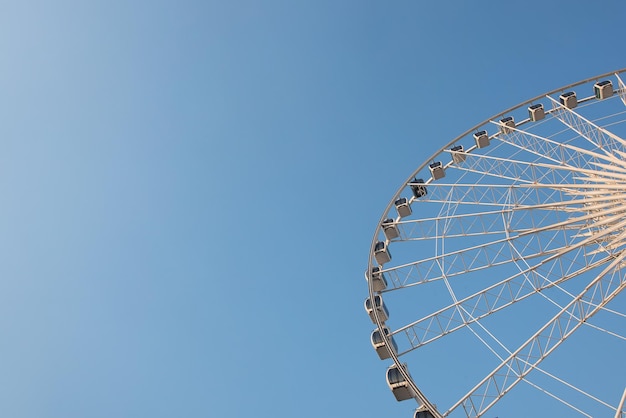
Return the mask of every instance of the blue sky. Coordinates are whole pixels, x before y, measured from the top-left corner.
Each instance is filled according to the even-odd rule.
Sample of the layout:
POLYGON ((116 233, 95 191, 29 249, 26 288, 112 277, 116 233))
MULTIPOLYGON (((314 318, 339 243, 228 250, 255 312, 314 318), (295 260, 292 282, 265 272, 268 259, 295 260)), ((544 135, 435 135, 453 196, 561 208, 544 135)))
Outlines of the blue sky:
POLYGON ((499 6, 492 2, 254 1, 23 1, 4 1, 0 18, 0 195, 0 252, 0 415, 8 417, 353 417, 410 416, 411 406, 396 403, 384 382, 384 366, 369 345, 370 321, 361 307, 367 291, 363 276, 376 223, 395 190, 416 167, 454 137, 497 112, 551 89, 625 66, 622 21, 626 7, 621 1, 561 1, 499 6))

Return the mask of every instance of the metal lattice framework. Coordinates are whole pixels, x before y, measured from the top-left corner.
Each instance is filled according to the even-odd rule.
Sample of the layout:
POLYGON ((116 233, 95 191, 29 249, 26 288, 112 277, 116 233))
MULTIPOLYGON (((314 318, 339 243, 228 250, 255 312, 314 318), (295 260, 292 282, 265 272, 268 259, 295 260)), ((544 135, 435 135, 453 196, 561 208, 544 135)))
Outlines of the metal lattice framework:
MULTIPOLYGON (((379 296, 390 312, 377 309, 369 310, 379 342, 377 351, 382 359, 389 359, 407 394, 418 403, 415 417, 482 416, 487 412, 512 417, 511 411, 530 406, 540 409, 539 416, 624 417, 626 374, 626 278, 626 186, 626 89, 623 69, 572 84, 537 97, 488 119, 447 144, 410 175, 388 204, 373 238, 367 272, 370 301, 379 296), (419 371, 413 379, 409 366, 419 371)), ((403 396, 390 384, 397 399, 403 396)))

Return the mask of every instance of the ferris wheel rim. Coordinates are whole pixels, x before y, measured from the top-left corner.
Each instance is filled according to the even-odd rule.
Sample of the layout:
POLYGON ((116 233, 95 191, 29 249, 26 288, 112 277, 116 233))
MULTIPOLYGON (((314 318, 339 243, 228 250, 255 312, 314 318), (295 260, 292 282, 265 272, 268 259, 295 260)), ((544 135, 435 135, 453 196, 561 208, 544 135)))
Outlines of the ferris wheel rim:
MULTIPOLYGON (((626 67, 591 77, 557 88, 524 101, 503 111, 499 112, 470 128, 450 141, 421 163, 401 185, 393 195, 379 220, 371 242, 366 275, 370 274, 373 268, 379 264, 374 262, 375 247, 379 241, 383 223, 388 216, 393 207, 395 202, 413 179, 440 155, 463 139, 475 132, 480 128, 487 125, 504 116, 547 97, 554 100, 551 96, 573 88, 612 76, 616 76, 621 81, 618 76, 626 72, 626 67)), ((406 353, 396 353, 390 349, 389 354, 393 362, 392 367, 396 367, 408 383, 414 393, 414 397, 420 404, 418 410, 427 410, 436 418, 444 418, 454 409, 459 406, 458 404, 449 410, 442 414, 432 402, 423 394, 410 375, 405 363, 401 361, 400 356, 406 353)), ((372 316, 376 327, 387 346, 391 345, 388 335, 384 332, 385 322, 379 315, 378 311, 374 308, 372 316)), ((368 280, 368 290, 369 298, 374 298, 378 294, 374 289, 373 280, 368 280)), ((425 184, 432 180, 430 178, 425 184)))

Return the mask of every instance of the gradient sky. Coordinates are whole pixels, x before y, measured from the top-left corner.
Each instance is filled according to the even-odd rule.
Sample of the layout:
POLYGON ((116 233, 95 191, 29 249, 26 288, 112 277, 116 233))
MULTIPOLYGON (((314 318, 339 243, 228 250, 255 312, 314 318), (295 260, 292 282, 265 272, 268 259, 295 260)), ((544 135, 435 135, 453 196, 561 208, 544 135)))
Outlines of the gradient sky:
MULTIPOLYGON (((363 274, 375 225, 395 190, 415 168, 453 138, 491 115, 541 93, 601 73, 626 67, 623 22, 626 10, 624 1, 581 1, 521 2, 514 7, 487 1, 235 1, 106 0, 83 1, 5 0, 0 8, 0 235, 0 416, 24 418, 243 417, 410 417, 412 405, 397 404, 384 382, 384 367, 368 343, 372 324, 361 306, 367 292, 363 274)), ((519 410, 504 418, 527 416, 519 410)))

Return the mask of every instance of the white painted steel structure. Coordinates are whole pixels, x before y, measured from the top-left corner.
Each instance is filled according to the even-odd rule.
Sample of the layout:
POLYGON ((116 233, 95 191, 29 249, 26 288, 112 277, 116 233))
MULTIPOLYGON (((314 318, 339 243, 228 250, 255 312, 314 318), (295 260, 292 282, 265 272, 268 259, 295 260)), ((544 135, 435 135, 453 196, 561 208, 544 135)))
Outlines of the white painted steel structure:
POLYGON ((626 384, 626 280, 626 85, 626 68, 575 83, 534 98, 490 118, 451 141, 414 171, 391 199, 374 234, 366 271, 384 275, 386 286, 377 286, 378 280, 368 280, 370 300, 383 295, 389 314, 373 309, 370 314, 388 348, 394 366, 408 384, 406 391, 418 404, 416 415, 434 418, 492 416, 528 416, 556 416, 623 417, 623 395, 626 384), (393 224, 393 235, 382 228, 393 224))

